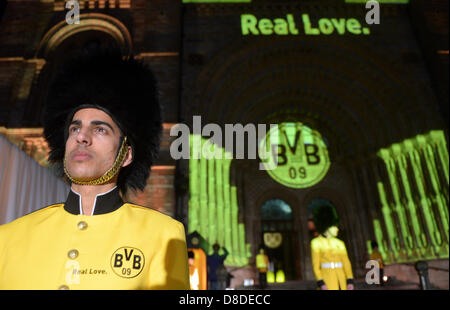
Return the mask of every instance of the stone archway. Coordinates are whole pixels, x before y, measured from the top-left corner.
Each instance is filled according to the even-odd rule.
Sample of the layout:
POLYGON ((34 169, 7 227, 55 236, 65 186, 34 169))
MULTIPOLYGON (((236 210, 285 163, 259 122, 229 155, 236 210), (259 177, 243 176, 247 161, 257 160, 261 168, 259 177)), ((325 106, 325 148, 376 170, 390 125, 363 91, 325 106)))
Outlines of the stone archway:
POLYGON ((428 120, 435 119, 427 105, 429 99, 426 87, 417 81, 401 78, 401 72, 390 67, 381 59, 371 51, 354 44, 345 44, 336 40, 323 41, 319 37, 300 42, 294 38, 273 38, 273 40, 236 40, 211 58, 190 86, 194 89, 190 111, 186 111, 185 119, 191 119, 193 115, 202 115, 207 121, 220 124, 229 123, 260 123, 267 120, 266 116, 280 112, 290 115, 297 114, 297 120, 310 120, 310 125, 332 139, 331 148, 335 149, 334 153, 346 156, 362 156, 392 142, 411 136, 411 132, 421 132, 431 125, 428 120), (416 115, 425 115, 424 119, 417 120, 416 115))
POLYGON ((132 40, 131 35, 126 26, 120 21, 112 16, 96 13, 80 14, 80 23, 70 25, 63 21, 60 22, 54 26, 46 33, 42 39, 35 55, 35 58, 41 58, 48 59, 52 57, 52 56, 61 44, 73 35, 89 31, 96 31, 108 34, 117 44, 123 51, 128 53, 132 51, 132 40))
POLYGON ((263 245, 268 256, 273 265, 273 271, 276 275, 277 271, 282 271, 286 280, 296 280, 297 276, 296 263, 295 259, 297 255, 293 250, 297 241, 297 237, 294 228, 294 220, 292 212, 292 207, 286 203, 283 199, 278 198, 274 199, 271 199, 264 202, 260 209, 261 215, 261 220, 263 245))
POLYGON ((63 20, 51 28, 43 37, 35 54, 35 60, 39 60, 42 64, 40 70, 35 72, 33 83, 24 116, 24 122, 30 127, 40 127, 43 107, 48 88, 54 74, 62 64, 74 54, 89 45, 110 46, 114 46, 120 49, 124 55, 130 55, 132 52, 132 39, 130 33, 127 28, 122 22, 115 18, 104 14, 94 13, 80 15, 80 24, 75 24, 69 25, 63 20))
POLYGON ((304 258, 306 250, 300 241, 306 232, 305 225, 302 225, 306 212, 299 207, 300 205, 296 194, 287 188, 282 188, 277 185, 271 189, 264 191, 257 199, 252 211, 254 212, 253 220, 254 234, 256 244, 260 245, 264 244, 263 236, 264 230, 261 209, 265 202, 277 199, 281 200, 291 207, 292 215, 292 227, 289 229, 285 229, 283 233, 290 236, 289 237, 290 246, 292 246, 292 266, 287 267, 287 271, 291 272, 291 279, 294 280, 304 278, 305 266, 303 257, 304 258))

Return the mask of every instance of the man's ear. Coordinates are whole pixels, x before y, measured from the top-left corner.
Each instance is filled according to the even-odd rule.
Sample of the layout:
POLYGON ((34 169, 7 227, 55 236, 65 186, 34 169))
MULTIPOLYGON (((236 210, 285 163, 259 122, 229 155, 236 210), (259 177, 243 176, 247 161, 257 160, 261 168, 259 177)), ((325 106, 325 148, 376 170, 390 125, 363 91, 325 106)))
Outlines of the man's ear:
POLYGON ((125 167, 132 163, 133 158, 132 154, 132 150, 131 146, 128 146, 128 148, 127 152, 126 157, 122 165, 122 167, 125 167))

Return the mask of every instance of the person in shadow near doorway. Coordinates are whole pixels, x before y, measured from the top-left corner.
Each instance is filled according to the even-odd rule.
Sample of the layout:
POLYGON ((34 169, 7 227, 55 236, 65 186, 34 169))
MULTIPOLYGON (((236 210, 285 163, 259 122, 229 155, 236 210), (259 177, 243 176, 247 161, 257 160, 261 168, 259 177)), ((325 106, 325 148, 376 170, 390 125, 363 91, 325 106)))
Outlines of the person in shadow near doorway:
POLYGON ((259 254, 256 255, 256 266, 258 270, 259 274, 259 285, 260 289, 265 289, 267 286, 267 273, 269 265, 269 259, 267 255, 265 253, 263 248, 259 248, 259 254))
POLYGON ((321 290, 354 290, 354 285, 353 275, 351 265, 344 242, 337 238, 338 230, 339 220, 334 207, 327 205, 322 205, 314 210, 314 224, 319 235, 311 241, 311 250, 313 270, 318 286, 321 290))
POLYGON ((216 272, 218 270, 219 266, 223 265, 225 260, 229 253, 225 247, 222 247, 224 253, 223 255, 219 255, 220 246, 217 242, 213 246, 213 254, 207 256, 208 280, 208 288, 211 290, 216 290, 220 289, 219 285, 219 281, 216 272))
POLYGON ((384 282, 384 262, 381 254, 378 247, 378 243, 375 241, 371 241, 372 252, 370 256, 370 260, 375 260, 378 262, 379 266, 379 281, 378 285, 381 286, 383 286, 384 282))

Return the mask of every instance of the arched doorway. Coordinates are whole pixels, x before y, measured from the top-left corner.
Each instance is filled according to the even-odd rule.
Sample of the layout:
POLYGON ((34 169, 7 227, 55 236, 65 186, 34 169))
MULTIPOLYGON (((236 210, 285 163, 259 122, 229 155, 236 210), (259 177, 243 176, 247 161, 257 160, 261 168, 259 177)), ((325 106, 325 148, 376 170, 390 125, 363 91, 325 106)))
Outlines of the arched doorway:
POLYGON ((270 261, 273 265, 275 272, 280 269, 284 271, 286 280, 292 280, 297 279, 297 271, 295 267, 296 265, 295 244, 294 219, 291 207, 284 201, 280 199, 271 199, 264 202, 261 208, 261 228, 263 244, 270 261))
POLYGON ((103 47, 115 47, 120 49, 125 56, 132 54, 132 37, 127 27, 119 20, 109 15, 97 13, 80 14, 80 24, 68 25, 65 20, 55 25, 44 35, 34 56, 36 60, 40 61, 42 67, 37 72, 34 79, 26 109, 25 108, 23 124, 29 127, 38 127, 42 126, 43 116, 43 109, 47 92, 55 73, 71 58, 82 50, 103 47))

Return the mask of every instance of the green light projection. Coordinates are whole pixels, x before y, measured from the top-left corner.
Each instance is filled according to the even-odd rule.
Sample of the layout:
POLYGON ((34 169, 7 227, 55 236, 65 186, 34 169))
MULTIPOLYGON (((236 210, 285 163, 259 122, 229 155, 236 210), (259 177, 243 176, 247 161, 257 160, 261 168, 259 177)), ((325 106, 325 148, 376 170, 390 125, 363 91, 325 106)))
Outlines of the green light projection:
MULTIPOLYGON (((391 4, 408 4, 409 2, 409 0, 377 0, 378 3, 391 4)), ((345 0, 345 3, 364 3, 364 4, 370 0, 345 0)))
POLYGON ((290 122, 278 124, 278 128, 273 128, 267 133, 265 141, 261 141, 260 148, 266 147, 267 152, 271 154, 267 160, 261 160, 266 167, 268 174, 277 182, 288 187, 295 188, 305 188, 310 187, 320 182, 329 170, 330 164, 327 148, 320 133, 306 126, 299 122, 294 123, 290 122), (276 169, 268 169, 277 162, 276 169), (271 139, 275 144, 270 144, 271 139))
MULTIPOLYGON (((251 0, 182 0, 182 3, 250 3, 253 1, 251 0)), ((380 3, 397 4, 404 4, 409 3, 409 0, 376 0, 380 3)), ((345 3, 365 3, 369 0, 345 0, 345 3)))
POLYGON ((298 35, 302 33, 315 36, 320 35, 330 35, 334 34, 339 35, 343 35, 347 34, 354 35, 370 35, 370 28, 362 26, 366 23, 361 22, 355 18, 330 17, 330 18, 325 17, 321 18, 316 22, 312 21, 309 14, 305 13, 301 14, 301 17, 290 13, 286 14, 286 18, 280 16, 274 19, 260 18, 252 14, 245 13, 247 14, 241 14, 241 31, 243 36, 252 35, 298 35))
POLYGON ((221 246, 225 246, 230 253, 224 263, 229 266, 244 266, 248 264, 248 259, 251 255, 250 248, 250 244, 245 244, 245 228, 244 224, 239 222, 238 216, 239 212, 239 207, 237 197, 237 187, 230 185, 230 174, 231 158, 231 154, 227 152, 222 148, 210 143, 199 135, 190 135, 189 185, 190 195, 190 199, 188 203, 189 211, 188 229, 189 233, 196 231, 202 235, 209 243, 208 254, 212 254, 212 245, 217 241, 221 246), (202 154, 201 149, 209 147, 210 152, 216 152, 222 154, 221 159, 205 158, 202 154))
POLYGON ((251 3, 252 0, 182 0, 182 3, 251 3))
POLYGON ((383 231, 383 223, 378 218, 373 221, 375 236, 381 252, 386 263, 401 262, 412 262, 423 259, 449 258, 449 217, 448 213, 449 199, 449 160, 446 142, 443 131, 432 131, 427 134, 414 137, 380 150, 377 155, 384 161, 388 178, 387 182, 377 181, 378 190, 386 235, 383 231))

